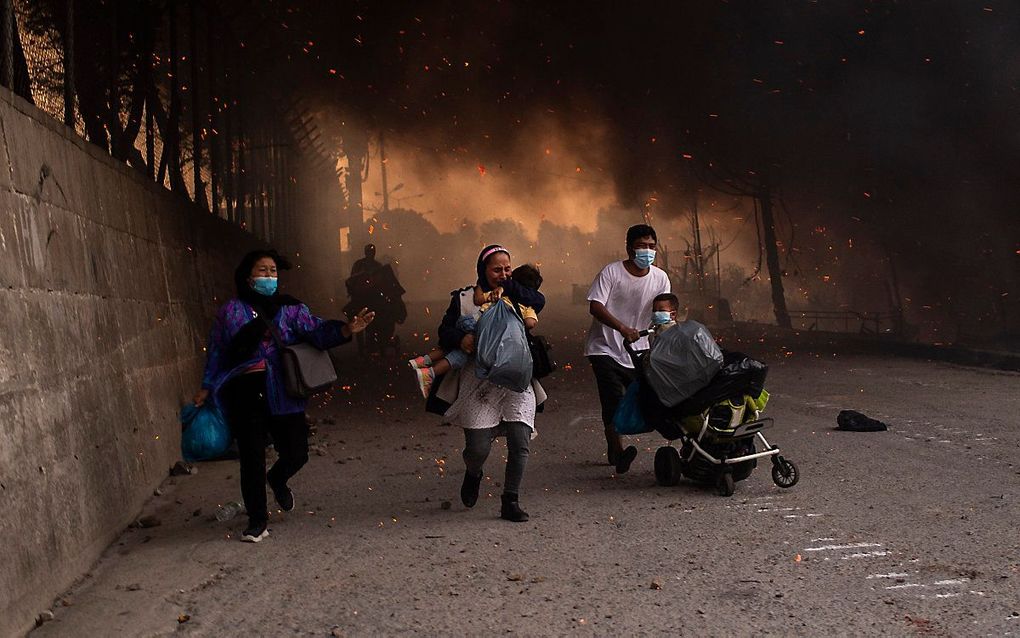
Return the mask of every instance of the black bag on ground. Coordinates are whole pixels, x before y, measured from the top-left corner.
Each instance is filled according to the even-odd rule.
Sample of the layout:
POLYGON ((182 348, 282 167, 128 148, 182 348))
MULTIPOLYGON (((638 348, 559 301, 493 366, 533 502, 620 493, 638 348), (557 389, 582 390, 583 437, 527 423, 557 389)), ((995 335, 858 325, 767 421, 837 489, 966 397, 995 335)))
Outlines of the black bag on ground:
POLYGON ((884 431, 888 429, 886 424, 856 411, 850 410, 841 410, 837 417, 837 429, 848 431, 865 432, 884 431))

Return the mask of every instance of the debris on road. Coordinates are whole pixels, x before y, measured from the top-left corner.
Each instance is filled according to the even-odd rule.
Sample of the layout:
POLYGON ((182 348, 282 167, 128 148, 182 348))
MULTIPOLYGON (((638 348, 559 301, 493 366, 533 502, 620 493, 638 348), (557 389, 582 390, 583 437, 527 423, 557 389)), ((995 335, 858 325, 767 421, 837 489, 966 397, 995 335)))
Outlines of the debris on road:
POLYGON ((159 526, 163 523, 159 517, 152 515, 147 515, 139 518, 136 522, 136 526, 140 528, 150 528, 159 526))
POLYGON ((837 429, 846 431, 865 432, 884 431, 889 428, 885 423, 869 417, 859 412, 852 410, 841 410, 837 417, 837 429))
POLYGON ((194 465, 181 461, 177 461, 174 466, 170 470, 170 476, 175 476, 192 475, 197 474, 198 470, 194 465))
POLYGON ((231 520, 239 514, 246 512, 245 506, 241 503, 237 501, 231 501, 219 507, 216 512, 215 517, 218 522, 225 522, 231 520))

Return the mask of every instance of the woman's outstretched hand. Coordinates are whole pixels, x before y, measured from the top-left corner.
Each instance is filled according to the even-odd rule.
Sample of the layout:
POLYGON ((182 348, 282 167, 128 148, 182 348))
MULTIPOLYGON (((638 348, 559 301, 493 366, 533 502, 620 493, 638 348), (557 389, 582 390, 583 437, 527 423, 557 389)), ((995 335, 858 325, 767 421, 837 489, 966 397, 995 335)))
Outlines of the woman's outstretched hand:
POLYGON ((366 329, 369 324, 374 320, 376 312, 367 310, 369 308, 364 308, 353 317, 349 323, 345 325, 343 331, 348 333, 347 336, 361 332, 366 329))

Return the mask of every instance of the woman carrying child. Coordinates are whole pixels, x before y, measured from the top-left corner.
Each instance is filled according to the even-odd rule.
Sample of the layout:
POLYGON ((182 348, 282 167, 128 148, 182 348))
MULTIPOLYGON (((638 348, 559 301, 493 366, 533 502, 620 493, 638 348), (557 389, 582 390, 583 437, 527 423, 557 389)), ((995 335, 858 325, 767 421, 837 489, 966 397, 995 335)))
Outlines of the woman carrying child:
MULTIPOLYGON (((463 454, 466 469, 460 497, 466 507, 473 507, 477 502, 484 465, 495 437, 506 436, 508 451, 501 514, 502 519, 519 522, 528 521, 528 514, 519 507, 518 495, 529 453, 529 444, 533 433, 537 402, 536 382, 520 393, 476 377, 473 355, 475 348, 474 325, 487 305, 502 299, 506 302, 516 301, 524 316, 537 322, 537 313, 544 307, 545 297, 536 290, 542 279, 533 267, 519 270, 518 280, 512 279, 511 258, 508 250, 498 245, 491 245, 483 249, 477 261, 478 285, 456 290, 438 331, 441 351, 428 354, 446 355, 431 367, 425 367, 429 387, 447 368, 459 374, 459 387, 456 398, 444 414, 447 419, 463 427, 465 438, 463 454), (535 289, 523 284, 521 280, 527 280, 535 289), (526 314, 525 307, 533 311, 526 314)), ((411 363, 425 365, 425 356, 411 363)))
MULTIPOLYGON (((458 346, 447 350, 440 345, 426 354, 417 356, 407 361, 415 372, 423 397, 428 398, 434 380, 452 370, 460 370, 468 360, 469 353, 460 348, 458 342, 458 346)), ((471 289, 474 308, 457 306, 461 314, 456 318, 455 327, 466 334, 474 335, 478 317, 495 302, 501 299, 513 308, 513 297, 504 295, 504 287, 501 285, 488 291, 480 284, 471 288, 462 289, 458 294, 471 289)), ((539 269, 529 264, 525 264, 513 270, 509 281, 536 293, 543 281, 539 269)), ((536 310, 522 302, 518 302, 517 307, 527 330, 531 331, 537 326, 538 320, 536 310)))

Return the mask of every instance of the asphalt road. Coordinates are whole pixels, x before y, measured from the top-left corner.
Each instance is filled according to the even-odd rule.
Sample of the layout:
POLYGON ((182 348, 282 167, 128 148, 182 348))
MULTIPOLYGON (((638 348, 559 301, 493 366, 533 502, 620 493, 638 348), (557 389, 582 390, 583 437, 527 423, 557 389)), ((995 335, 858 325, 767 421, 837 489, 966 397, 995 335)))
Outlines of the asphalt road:
POLYGON ((671 489, 654 485, 652 454, 664 442, 654 434, 635 438, 641 453, 629 474, 615 477, 606 463, 593 378, 574 341, 560 344, 560 360, 571 364, 549 382, 550 404, 540 419, 521 499, 532 520, 518 525, 498 519, 502 453, 490 457, 481 500, 472 511, 459 504, 461 431, 423 413, 408 369, 359 371, 349 362, 344 382, 351 386, 311 410, 318 423, 311 462, 293 482, 299 508, 272 516, 270 537, 257 546, 236 542, 244 518, 220 524, 211 517, 216 505, 238 497, 235 462, 202 463, 197 475, 170 479, 143 512, 160 518, 160 526, 126 531, 88 576, 54 605, 55 617, 33 636, 108 635, 491 635, 502 633, 525 635, 1020 635, 1020 375, 907 359, 770 351, 769 414, 777 423, 767 434, 800 468, 801 482, 789 491, 774 487, 765 463, 727 499, 685 481, 671 489), (890 423, 887 433, 834 432, 836 414, 849 407, 890 423))

